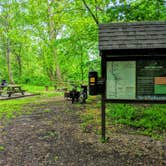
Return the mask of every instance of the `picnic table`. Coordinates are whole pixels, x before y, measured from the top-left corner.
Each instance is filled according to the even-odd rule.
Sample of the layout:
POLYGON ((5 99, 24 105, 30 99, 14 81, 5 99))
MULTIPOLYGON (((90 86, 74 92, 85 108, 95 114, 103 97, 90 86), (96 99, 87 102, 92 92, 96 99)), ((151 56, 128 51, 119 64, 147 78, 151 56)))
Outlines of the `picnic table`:
POLYGON ((0 96, 4 91, 5 86, 6 88, 6 84, 4 87, 4 85, 0 85, 0 96))
POLYGON ((0 90, 3 90, 6 86, 7 85, 0 85, 0 90))
POLYGON ((8 97, 11 97, 11 95, 17 93, 22 93, 20 94, 24 95, 25 90, 22 89, 20 85, 9 85, 11 84, 4 86, 0 85, 0 94, 6 91, 6 92, 8 95, 8 97))

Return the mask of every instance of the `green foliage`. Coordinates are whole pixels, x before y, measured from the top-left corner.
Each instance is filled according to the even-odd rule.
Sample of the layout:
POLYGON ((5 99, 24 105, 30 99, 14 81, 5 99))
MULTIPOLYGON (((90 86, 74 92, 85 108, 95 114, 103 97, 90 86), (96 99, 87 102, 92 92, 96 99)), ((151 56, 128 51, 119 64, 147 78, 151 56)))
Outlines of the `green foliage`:
POLYGON ((145 132, 151 134, 156 132, 158 133, 162 133, 166 132, 166 106, 164 105, 158 105, 140 106, 136 105, 118 104, 110 104, 109 106, 108 104, 107 115, 107 116, 110 120, 112 122, 115 124, 123 124, 131 126, 141 130, 145 130, 145 132))
MULTIPOLYGON (((160 138, 158 137, 165 138, 166 136, 166 105, 158 104, 147 104, 143 105, 137 104, 107 104, 106 107, 106 129, 108 133, 111 132, 118 130, 122 128, 128 132, 140 133, 146 135, 148 135, 153 137, 160 138), (111 126, 111 130, 110 132, 110 128, 111 126)), ((101 134, 101 104, 98 97, 97 98, 91 97, 87 100, 86 110, 82 112, 80 117, 81 117, 82 122, 81 126, 84 132, 94 131, 96 134, 101 134)))
POLYGON ((5 150, 4 146, 0 145, 0 152, 5 150))
POLYGON ((46 109, 42 112, 47 113, 51 112, 51 110, 50 109, 46 109))
POLYGON ((3 102, 1 103, 0 104, 0 108, 1 106, 0 113, 0 119, 9 119, 13 118, 20 113, 19 112, 19 111, 22 107, 22 101, 21 103, 13 102, 5 103, 7 102, 3 102))
MULTIPOLYGON (((27 92, 38 93, 40 93, 41 94, 33 97, 30 97, 24 98, 2 101, 0 101, 0 120, 6 121, 12 118, 16 118, 14 117, 19 116, 22 114, 29 114, 29 113, 34 110, 28 109, 29 110, 24 110, 24 106, 27 104, 30 104, 38 102, 43 102, 40 100, 46 99, 44 98, 49 98, 62 95, 63 94, 54 91, 52 86, 49 91, 45 91, 45 87, 41 86, 34 86, 22 85, 23 88, 26 89, 27 92)), ((50 110, 45 110, 42 112, 48 112, 52 110, 50 110)))
POLYGON ((39 86, 33 85, 23 84, 21 85, 23 89, 24 89, 28 92, 32 93, 33 94, 37 94, 35 93, 40 94, 42 94, 43 97, 45 94, 46 97, 61 96, 64 94, 61 92, 56 92, 54 87, 52 86, 48 86, 48 91, 46 91, 46 87, 44 86, 39 86))
POLYGON ((81 118, 83 121, 89 121, 94 119, 94 115, 92 114, 84 114, 86 115, 82 115, 81 118))
POLYGON ((98 109, 94 108, 96 109, 89 107, 91 108, 89 108, 81 114, 81 117, 80 115, 82 122, 81 127, 84 132, 88 132, 93 131, 97 133, 99 132, 100 124, 100 111, 99 113, 98 109))
POLYGON ((42 139, 47 139, 45 140, 50 139, 54 139, 52 138, 56 139, 54 138, 58 137, 58 133, 55 131, 49 131, 45 133, 42 137, 42 139))
POLYGON ((166 7, 165 0, 139 0, 131 1, 133 0, 130 0, 126 1, 121 1, 117 5, 115 0, 114 5, 110 5, 106 12, 107 12, 107 16, 109 16, 107 19, 107 20, 115 22, 121 21, 125 22, 138 21, 148 21, 161 20, 165 20, 166 18, 166 7))
POLYGON ((51 85, 58 81, 66 81, 73 80, 87 83, 88 77, 88 71, 92 70, 96 70, 100 72, 100 59, 98 49, 98 26, 96 22, 100 23, 115 22, 123 22, 153 20, 166 20, 166 5, 164 0, 129 0, 125 1, 107 0, 85 0, 86 3, 90 10, 88 10, 83 1, 60 0, 50 1, 33 0, 19 1, 1 0, 0 7, 0 16, 1 20, 0 25, 0 80, 5 79, 9 82, 13 81, 16 83, 39 85, 51 85))

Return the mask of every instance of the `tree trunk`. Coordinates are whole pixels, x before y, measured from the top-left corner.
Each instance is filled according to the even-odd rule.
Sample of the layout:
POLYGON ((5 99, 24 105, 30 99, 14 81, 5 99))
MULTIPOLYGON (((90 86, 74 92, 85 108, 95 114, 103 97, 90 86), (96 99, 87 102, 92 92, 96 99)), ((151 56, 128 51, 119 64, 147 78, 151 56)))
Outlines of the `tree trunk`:
POLYGON ((10 42, 8 38, 7 40, 6 53, 6 55, 7 67, 8 71, 9 83, 11 84, 15 84, 14 83, 11 67, 11 55, 10 46, 10 42))
POLYGON ((60 68, 60 67, 57 63, 56 65, 56 77, 58 81, 61 81, 62 79, 60 68))
POLYGON ((54 82, 55 80, 53 70, 49 69, 50 70, 47 70, 48 75, 51 81, 54 82))
POLYGON ((17 62, 18 64, 19 76, 21 79, 22 73, 22 69, 21 56, 20 55, 16 55, 17 62))
POLYGON ((54 65, 56 66, 52 67, 55 69, 54 73, 55 73, 54 77, 55 75, 55 80, 59 80, 58 81, 62 80, 61 74, 60 67, 58 63, 58 57, 56 49, 57 48, 53 45, 51 44, 56 40, 57 34, 57 30, 55 26, 54 19, 53 20, 54 12, 52 11, 52 7, 51 9, 53 3, 55 2, 53 1, 54 0, 50 1, 50 4, 48 1, 48 16, 49 20, 48 25, 49 34, 49 38, 51 45, 51 47, 53 55, 52 55, 54 58, 54 65))
POLYGON ((81 61, 80 65, 81 75, 81 79, 82 85, 84 80, 84 75, 83 62, 83 53, 81 51, 81 61))
POLYGON ((20 79, 22 75, 22 62, 21 55, 22 45, 20 45, 19 51, 18 55, 16 52, 16 57, 18 65, 19 75, 20 79))

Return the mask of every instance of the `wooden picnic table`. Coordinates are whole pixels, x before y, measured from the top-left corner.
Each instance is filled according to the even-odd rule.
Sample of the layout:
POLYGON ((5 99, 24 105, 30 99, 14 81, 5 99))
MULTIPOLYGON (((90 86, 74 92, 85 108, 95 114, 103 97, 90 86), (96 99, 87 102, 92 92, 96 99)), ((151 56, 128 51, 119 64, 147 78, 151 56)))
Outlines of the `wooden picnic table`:
POLYGON ((8 85, 7 88, 7 93, 9 98, 12 94, 19 93, 21 93, 23 96, 25 91, 24 89, 23 91, 20 85, 8 85))
POLYGON ((4 88, 7 86, 5 85, 0 85, 0 97, 1 95, 4 91, 4 88))
POLYGON ((0 95, 1 93, 6 91, 6 92, 8 95, 8 97, 11 97, 11 95, 17 93, 22 93, 20 94, 24 95, 25 90, 22 89, 20 85, 12 85, 14 84, 10 85, 11 84, 4 86, 1 85, 0 88, 0 95))
POLYGON ((0 90, 3 90, 6 86, 7 85, 0 85, 0 90))

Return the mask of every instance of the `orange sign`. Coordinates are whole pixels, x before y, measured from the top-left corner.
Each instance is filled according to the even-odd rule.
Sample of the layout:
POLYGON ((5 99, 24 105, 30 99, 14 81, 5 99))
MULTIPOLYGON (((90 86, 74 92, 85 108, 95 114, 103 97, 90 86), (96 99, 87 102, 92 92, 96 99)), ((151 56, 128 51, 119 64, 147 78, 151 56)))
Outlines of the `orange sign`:
POLYGON ((155 84, 160 85, 166 84, 166 77, 155 77, 155 84))
POLYGON ((90 82, 95 82, 95 77, 91 77, 90 80, 90 82))

